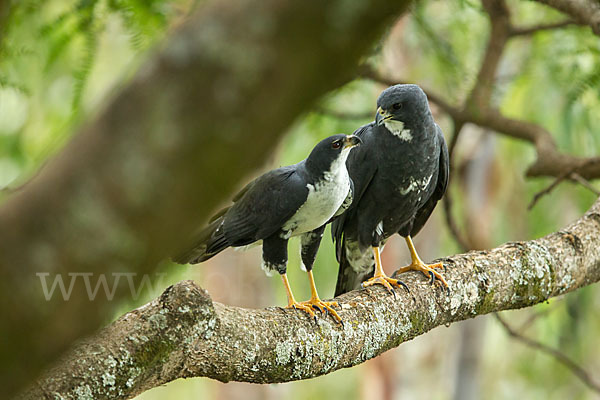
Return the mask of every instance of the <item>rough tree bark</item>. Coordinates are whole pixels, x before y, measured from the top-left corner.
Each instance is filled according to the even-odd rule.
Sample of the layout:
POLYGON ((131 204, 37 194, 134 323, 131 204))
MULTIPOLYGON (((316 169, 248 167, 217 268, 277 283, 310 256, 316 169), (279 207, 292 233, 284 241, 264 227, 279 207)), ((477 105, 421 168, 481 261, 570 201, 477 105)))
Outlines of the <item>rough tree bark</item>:
POLYGON ((600 198, 582 218, 561 230, 540 239, 524 242, 511 242, 492 250, 471 252, 443 259, 451 292, 447 295, 429 285, 420 274, 409 274, 402 277, 412 290, 410 294, 401 292, 396 299, 379 287, 351 292, 339 297, 344 326, 337 325, 331 318, 321 317, 316 324, 303 313, 275 308, 251 310, 214 303, 206 292, 191 281, 185 281, 168 288, 159 298, 127 314, 97 334, 76 345, 61 361, 23 395, 24 399, 72 397, 81 398, 129 398, 158 385, 180 378, 203 376, 226 382, 231 380, 260 383, 284 382, 315 377, 358 364, 438 326, 492 312, 529 306, 600 280, 600 198))
POLYGON ((91 304, 82 285, 76 285, 69 300, 44 300, 37 273, 49 273, 51 277, 76 272, 103 274, 136 272, 141 274, 153 271, 159 261, 178 250, 185 239, 236 186, 242 178, 265 161, 285 128, 320 96, 353 78, 358 60, 409 3, 375 0, 360 2, 346 0, 320 1, 243 0, 203 4, 192 18, 174 31, 155 56, 149 58, 135 78, 82 128, 74 140, 27 185, 4 202, 0 211, 0 302, 2 306, 0 341, 0 386, 6 396, 37 375, 41 367, 56 358, 73 340, 100 327, 127 290, 119 286, 112 302, 99 297, 91 304))

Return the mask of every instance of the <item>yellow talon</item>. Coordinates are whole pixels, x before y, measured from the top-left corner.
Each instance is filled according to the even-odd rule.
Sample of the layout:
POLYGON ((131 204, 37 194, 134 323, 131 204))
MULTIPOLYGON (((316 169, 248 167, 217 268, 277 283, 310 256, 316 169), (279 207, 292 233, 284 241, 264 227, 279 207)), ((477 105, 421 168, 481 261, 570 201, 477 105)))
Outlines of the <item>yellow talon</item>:
POLYGON ((378 284, 384 286, 387 290, 395 296, 395 291, 393 286, 403 286, 408 292, 408 288, 402 281, 395 279, 391 278, 385 275, 382 266, 380 252, 378 247, 373 247, 374 256, 376 265, 374 276, 362 283, 362 288, 378 284))
POLYGON ((446 288, 450 287, 447 282, 442 275, 434 270, 436 268, 443 268, 442 262, 428 265, 423 262, 418 255, 410 237, 410 236, 404 238, 410 250, 412 261, 410 265, 405 267, 400 268, 397 272, 399 274, 410 271, 419 271, 427 277, 432 279, 432 285, 437 279, 446 288))
POLYGON ((282 275, 283 282, 288 296, 288 305, 284 308, 292 308, 305 311, 307 313, 316 321, 317 321, 316 315, 314 309, 318 309, 321 313, 328 312, 339 323, 343 325, 342 319, 336 311, 331 307, 339 307, 338 303, 334 301, 323 301, 319 298, 314 281, 312 270, 309 270, 308 272, 311 289, 311 297, 308 301, 298 302, 294 299, 289 283, 285 274, 282 275))

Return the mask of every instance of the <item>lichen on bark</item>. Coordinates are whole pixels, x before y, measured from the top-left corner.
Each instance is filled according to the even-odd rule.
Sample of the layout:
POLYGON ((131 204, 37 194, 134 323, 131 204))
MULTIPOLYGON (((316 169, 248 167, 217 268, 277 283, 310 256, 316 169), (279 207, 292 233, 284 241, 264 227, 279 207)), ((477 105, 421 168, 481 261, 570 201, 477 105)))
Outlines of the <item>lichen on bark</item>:
POLYGON ((396 299, 379 287, 350 292, 336 299, 341 305, 340 314, 346 323, 342 326, 329 318, 319 318, 317 324, 303 313, 277 308, 250 310, 212 302, 208 293, 191 281, 181 282, 169 288, 157 299, 125 315, 96 335, 77 345, 55 368, 48 371, 22 398, 37 398, 42 395, 89 398, 129 398, 148 389, 178 378, 202 376, 226 382, 231 380, 259 383, 276 383, 311 378, 361 363, 438 326, 492 312, 529 306, 600 280, 600 199, 587 214, 565 229, 542 238, 526 242, 512 242, 491 250, 471 252, 443 259, 446 269, 446 277, 451 286, 450 295, 429 285, 419 274, 406 274, 403 279, 411 289, 410 293, 398 292, 396 299))

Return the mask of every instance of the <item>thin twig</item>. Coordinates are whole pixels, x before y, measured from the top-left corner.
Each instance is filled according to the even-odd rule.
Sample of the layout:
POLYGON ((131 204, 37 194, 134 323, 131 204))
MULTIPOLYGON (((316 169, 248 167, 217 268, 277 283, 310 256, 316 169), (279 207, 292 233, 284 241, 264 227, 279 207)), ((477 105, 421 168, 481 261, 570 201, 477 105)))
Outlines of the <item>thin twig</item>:
POLYGON ((600 4, 594 0, 581 0, 577 1, 567 0, 535 0, 572 17, 574 20, 583 25, 587 25, 591 28, 595 35, 600 36, 600 4))
POLYGON ((528 210, 531 210, 543 196, 550 194, 558 185, 566 179, 579 183, 590 190, 598 196, 600 196, 600 192, 588 181, 576 172, 591 164, 596 163, 596 159, 588 159, 569 169, 560 174, 552 183, 542 190, 536 193, 528 206, 528 210))
POLYGON ((589 190, 597 196, 600 196, 600 191, 587 180, 577 173, 573 172, 570 176, 571 180, 578 183, 589 190))
POLYGON ((527 207, 529 211, 534 207, 543 196, 550 194, 553 190, 555 188, 563 181, 568 178, 568 176, 572 173, 571 169, 563 173, 554 179, 552 183, 542 190, 536 193, 527 207))
POLYGON ((572 25, 579 25, 577 22, 571 19, 561 21, 552 23, 540 24, 528 27, 511 27, 509 34, 511 37, 520 36, 529 36, 541 31, 559 29, 571 26, 572 25))
POLYGON ((504 328, 510 336, 520 341, 530 347, 541 351, 554 358, 566 367, 585 384, 591 389, 599 393, 600 393, 600 384, 596 383, 587 371, 582 368, 565 354, 556 349, 522 335, 512 328, 498 313, 494 313, 496 318, 504 328))
POLYGON ((544 316, 553 311, 562 303, 561 300, 556 300, 558 301, 553 302, 551 306, 548 307, 543 310, 536 312, 529 316, 529 318, 519 327, 518 332, 524 332, 538 319, 544 316))

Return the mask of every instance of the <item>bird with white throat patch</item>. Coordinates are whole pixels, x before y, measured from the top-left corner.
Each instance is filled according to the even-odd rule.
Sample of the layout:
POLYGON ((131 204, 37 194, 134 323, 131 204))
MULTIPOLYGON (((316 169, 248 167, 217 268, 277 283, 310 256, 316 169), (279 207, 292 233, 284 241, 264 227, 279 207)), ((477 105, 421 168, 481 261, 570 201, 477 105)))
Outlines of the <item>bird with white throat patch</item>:
POLYGON ((394 294, 393 286, 406 286, 403 282, 389 277, 384 273, 380 253, 387 239, 397 233, 404 237, 411 254, 412 263, 398 272, 419 271, 447 288, 447 281, 434 268, 443 267, 441 263, 429 265, 424 263, 417 254, 411 238, 419 232, 446 190, 449 170, 448 150, 441 130, 434 120, 429 108, 426 95, 417 85, 397 85, 384 90, 378 98, 375 121, 360 128, 354 133, 363 140, 363 145, 349 156, 347 163, 349 174, 355 185, 354 200, 348 211, 332 223, 332 233, 336 246, 336 255, 340 266, 335 296, 362 286, 382 285, 394 294))

